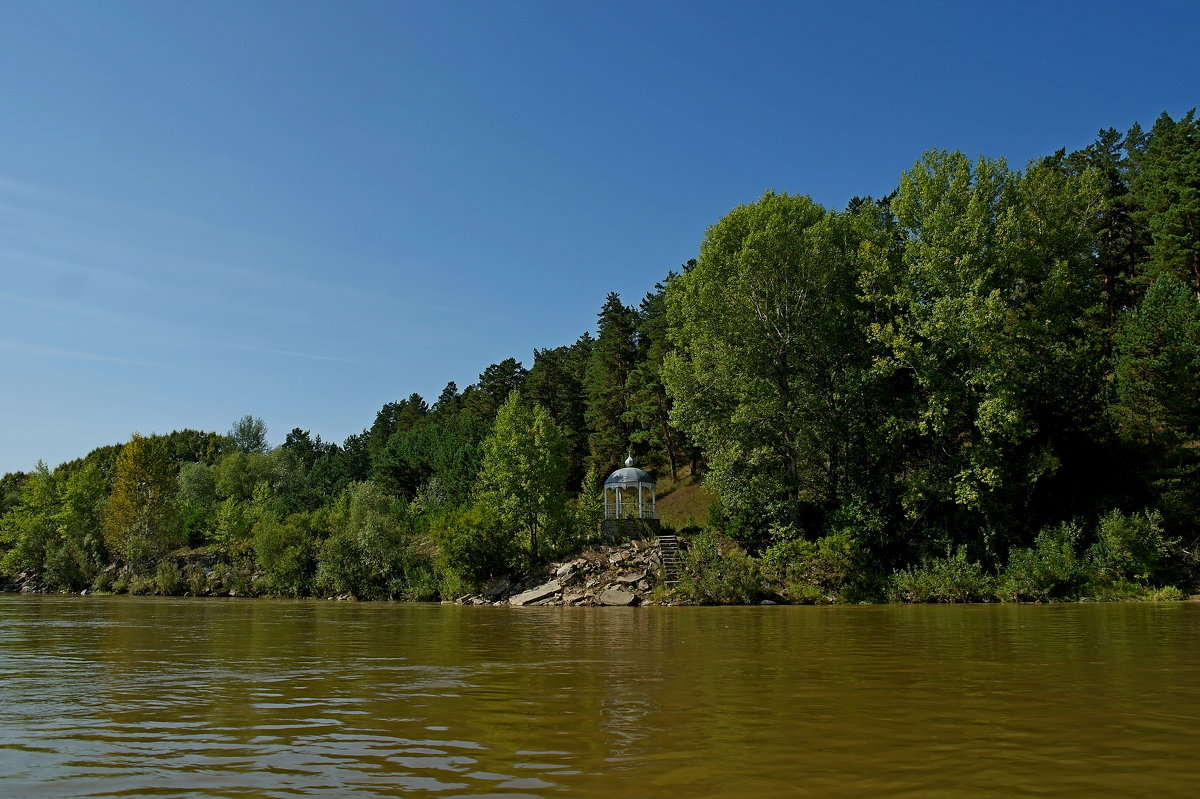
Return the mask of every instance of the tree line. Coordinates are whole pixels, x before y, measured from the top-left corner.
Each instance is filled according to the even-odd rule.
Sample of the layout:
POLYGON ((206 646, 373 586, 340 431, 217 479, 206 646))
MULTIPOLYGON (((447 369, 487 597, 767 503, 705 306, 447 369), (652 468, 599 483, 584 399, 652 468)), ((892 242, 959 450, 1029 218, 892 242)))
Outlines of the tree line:
POLYGON ((1192 111, 1177 120, 1164 113, 1150 129, 1106 130, 1081 151, 1053 153, 1016 171, 1000 160, 935 150, 924 155, 886 198, 854 198, 844 210, 825 209, 807 197, 775 193, 733 210, 708 230, 696 259, 671 272, 634 308, 610 293, 599 312, 596 329, 568 345, 536 351, 530 368, 511 358, 486 368, 466 390, 450 383, 432 405, 417 394, 382 406, 372 425, 338 445, 297 428, 272 450, 260 420, 246 416, 225 435, 188 431, 134 438, 51 470, 5 475, 0 484, 0 573, 38 575, 47 588, 254 593, 424 599, 475 590, 488 579, 579 548, 594 536, 601 481, 633 448, 641 465, 663 477, 696 473, 718 497, 705 531, 695 530, 686 591, 699 600, 962 599, 1140 595, 1162 586, 1195 585, 1200 505, 1200 126, 1192 111))

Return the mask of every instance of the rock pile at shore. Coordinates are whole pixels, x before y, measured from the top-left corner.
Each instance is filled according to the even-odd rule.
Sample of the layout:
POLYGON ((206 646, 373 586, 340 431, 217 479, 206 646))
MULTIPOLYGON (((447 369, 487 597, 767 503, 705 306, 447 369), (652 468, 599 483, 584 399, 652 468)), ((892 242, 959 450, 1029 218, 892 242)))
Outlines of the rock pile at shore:
POLYGON ((656 604, 655 590, 662 585, 662 568, 661 555, 655 542, 636 540, 589 550, 572 560, 551 564, 516 581, 506 578, 495 580, 479 594, 460 597, 455 603, 465 605, 557 606, 620 606, 656 604))

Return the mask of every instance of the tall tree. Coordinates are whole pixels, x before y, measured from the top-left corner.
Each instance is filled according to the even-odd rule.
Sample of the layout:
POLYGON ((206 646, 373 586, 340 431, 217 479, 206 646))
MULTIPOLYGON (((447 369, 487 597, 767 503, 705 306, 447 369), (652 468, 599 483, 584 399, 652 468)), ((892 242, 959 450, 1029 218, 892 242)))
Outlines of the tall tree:
POLYGON ((135 433, 129 442, 124 445, 118 458, 112 493, 104 517, 104 537, 110 552, 126 564, 136 569, 145 568, 156 558, 183 544, 184 538, 176 517, 175 495, 177 483, 176 473, 169 460, 161 437, 145 437, 135 433))
POLYGON ((540 537, 560 533, 566 521, 564 482, 566 470, 565 446, 562 434, 547 411, 539 405, 526 401, 515 391, 499 409, 492 432, 483 445, 483 461, 476 492, 477 501, 488 507, 506 528, 526 539, 531 564, 538 562, 540 537))
POLYGON ((266 426, 261 418, 250 415, 246 415, 237 420, 230 430, 228 436, 232 440, 234 448, 246 454, 265 454, 269 449, 266 426))
POLYGON ((588 433, 585 420, 587 401, 583 387, 587 365, 594 341, 586 332, 575 344, 552 349, 534 350, 534 367, 530 371, 524 392, 529 399, 545 408, 563 432, 569 464, 567 483, 572 489, 578 488, 584 476, 588 451, 588 433))
POLYGON ((1144 148, 1135 157, 1137 171, 1131 183, 1131 193, 1137 208, 1135 215, 1147 225, 1151 239, 1146 272, 1152 277, 1168 272, 1187 283, 1200 295, 1200 124, 1194 109, 1177 121, 1164 112, 1149 132, 1144 148))
POLYGON ((1194 526, 1200 522, 1200 304, 1190 286, 1169 272, 1154 282, 1138 307, 1129 311, 1123 318, 1118 337, 1118 355, 1116 367, 1116 399, 1111 410, 1121 435, 1147 453, 1148 476, 1169 517, 1177 526, 1194 526))
POLYGON ((521 362, 513 358, 508 358, 498 363, 490 365, 479 375, 478 382, 464 393, 463 401, 479 418, 490 420, 494 418, 499 408, 513 391, 522 391, 528 374, 521 362))
POLYGON ((609 293, 598 315, 598 332, 588 361, 584 384, 587 401, 585 416, 588 431, 589 459, 589 472, 596 476, 605 474, 622 461, 631 443, 632 424, 625 419, 629 406, 626 384, 636 363, 637 350, 636 329, 636 311, 622 303, 619 293, 609 293))
POLYGON ((873 371, 898 387, 882 425, 902 460, 891 468, 903 492, 903 509, 910 521, 924 520, 920 533, 938 547, 968 539, 994 557, 1007 551, 1010 534, 1032 533, 1038 522, 1027 513, 1028 505, 1062 464, 1062 441, 1100 416, 1097 397, 1104 372, 1102 329, 1094 320, 1104 314, 1102 276, 1096 267, 1091 213, 1101 206, 1102 186, 1095 170, 1074 177, 1044 165, 1031 168, 1025 175, 1009 170, 1003 161, 980 159, 974 166, 962 153, 930 152, 904 175, 891 207, 903 245, 900 250, 869 250, 862 290, 876 317, 870 336, 882 349, 873 371))
POLYGON ((701 446, 710 466, 709 480, 730 512, 747 516, 760 532, 777 523, 811 535, 818 533, 829 510, 840 503, 847 451, 852 451, 855 431, 846 427, 860 423, 856 385, 866 365, 862 334, 855 323, 857 219, 829 212, 806 197, 767 193, 756 203, 738 207, 707 231, 696 266, 667 284, 666 303, 675 351, 666 355, 662 376, 674 404, 672 419, 701 446))
POLYGON ((0 519, 0 541, 11 547, 0 561, 0 572, 14 574, 23 571, 38 575, 49 588, 77 590, 88 586, 104 565, 106 553, 103 540, 99 532, 101 513, 106 495, 106 480, 93 463, 71 471, 58 469, 51 473, 41 463, 27 479, 19 504, 0 519))
MULTIPOLYGON (((624 419, 634 427, 630 437, 650 459, 651 463, 666 463, 673 479, 678 478, 677 468, 680 458, 686 447, 685 436, 670 422, 671 402, 662 379, 663 360, 672 347, 668 337, 668 323, 666 309, 666 288, 662 282, 642 300, 637 320, 637 334, 638 352, 626 382, 628 406, 624 419)), ((677 276, 673 272, 668 275, 667 281, 677 276)))

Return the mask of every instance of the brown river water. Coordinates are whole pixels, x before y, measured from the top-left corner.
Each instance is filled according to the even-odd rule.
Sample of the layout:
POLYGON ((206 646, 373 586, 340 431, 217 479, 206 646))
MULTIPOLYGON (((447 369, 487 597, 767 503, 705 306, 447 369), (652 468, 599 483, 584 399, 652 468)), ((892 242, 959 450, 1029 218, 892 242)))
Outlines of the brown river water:
POLYGON ((1200 793, 1200 603, 1126 604, 712 608, 502 608, 286 601, 0 595, 0 797, 562 797, 1084 797, 1196 797, 1200 793))

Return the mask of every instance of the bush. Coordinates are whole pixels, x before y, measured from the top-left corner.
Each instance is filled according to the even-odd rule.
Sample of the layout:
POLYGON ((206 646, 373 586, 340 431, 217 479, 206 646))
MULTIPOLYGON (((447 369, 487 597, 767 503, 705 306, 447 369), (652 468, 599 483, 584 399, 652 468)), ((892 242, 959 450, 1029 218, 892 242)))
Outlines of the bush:
POLYGON ((310 592, 315 569, 312 548, 313 535, 304 528, 303 522, 307 517, 301 513, 289 517, 285 523, 269 515, 254 526, 252 543, 257 563, 262 572, 262 584, 265 591, 273 595, 297 597, 306 595, 310 592))
POLYGON ((106 569, 97 573, 91 587, 93 592, 101 592, 105 593, 114 591, 114 578, 111 570, 106 569))
POLYGON ((708 604, 750 604, 766 595, 765 583, 757 562, 750 558, 740 546, 728 540, 723 540, 714 533, 705 532, 691 540, 690 546, 683 553, 684 571, 678 590, 681 596, 687 600, 708 604))
POLYGON ((870 583, 873 574, 865 551, 854 537, 846 531, 840 531, 814 541, 799 538, 788 528, 774 528, 771 533, 776 542, 766 549, 760 559, 763 573, 773 589, 781 596, 789 601, 806 604, 819 602, 856 601, 867 598, 873 594, 870 583))
POLYGON ((183 593, 184 583, 182 571, 173 561, 162 561, 157 564, 154 580, 156 592, 161 595, 168 596, 175 596, 183 593))
POLYGON ((1163 535, 1161 515, 1156 511, 1127 515, 1115 510, 1101 519, 1097 528, 1097 539, 1089 551, 1089 557, 1097 571, 1097 579, 1104 581, 1124 579, 1147 585, 1171 551, 1171 544, 1163 535))
POLYGON ((925 561, 921 566, 897 571, 891 579, 888 592, 890 600, 914 603, 934 602, 955 603, 987 601, 993 594, 995 587, 993 578, 984 573, 982 565, 978 562, 967 560, 965 547, 960 547, 952 554, 948 551, 945 557, 925 561))
POLYGON ((1187 599, 1187 595, 1180 589, 1174 586, 1167 586, 1150 594, 1149 601, 1160 601, 1164 602, 1171 601, 1183 601, 1187 599))
POLYGON ((253 577, 253 570, 251 564, 240 560, 235 562, 221 563, 214 565, 211 576, 212 590, 214 594, 226 594, 232 596, 252 596, 257 593, 253 577))
POLYGON ((147 576, 134 574, 129 577, 127 590, 130 595, 146 595, 153 594, 157 587, 156 583, 154 578, 147 576))
POLYGON ((211 592, 212 588, 206 569, 198 563, 192 563, 187 566, 184 577, 188 593, 194 596, 202 596, 211 592))
POLYGON ((485 503, 476 503, 463 512, 447 514, 435 520, 431 529, 437 548, 434 565, 440 578, 443 597, 451 597, 479 591, 488 579, 514 570, 523 556, 522 547, 485 503))
POLYGON ((1076 546, 1081 534, 1079 526, 1072 522, 1065 522, 1055 527, 1043 529, 1037 536, 1034 548, 1010 549, 1009 562, 996 583, 996 596, 1004 601, 1042 601, 1074 597, 1092 575, 1088 563, 1076 555, 1076 546))

